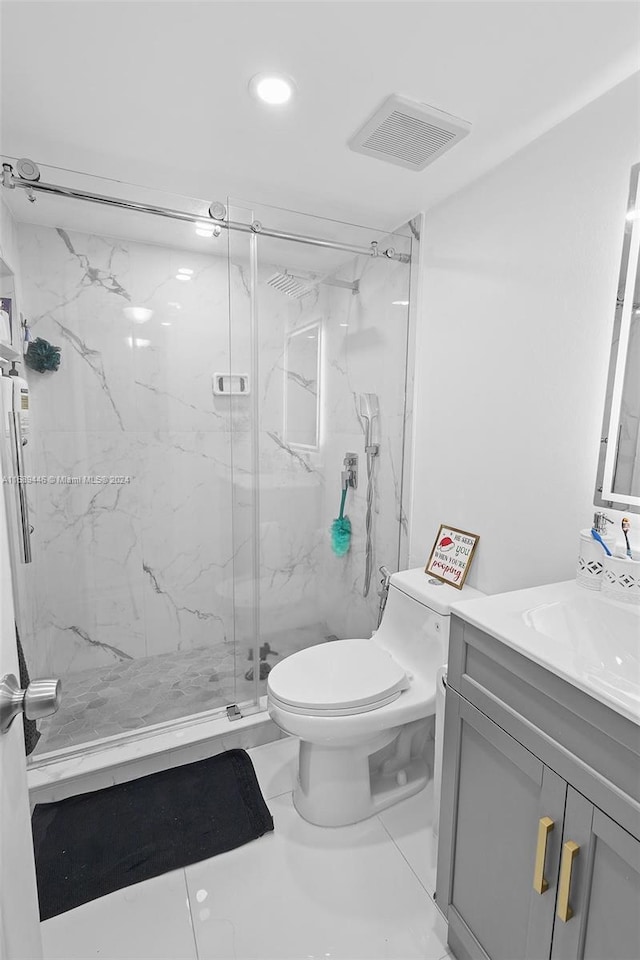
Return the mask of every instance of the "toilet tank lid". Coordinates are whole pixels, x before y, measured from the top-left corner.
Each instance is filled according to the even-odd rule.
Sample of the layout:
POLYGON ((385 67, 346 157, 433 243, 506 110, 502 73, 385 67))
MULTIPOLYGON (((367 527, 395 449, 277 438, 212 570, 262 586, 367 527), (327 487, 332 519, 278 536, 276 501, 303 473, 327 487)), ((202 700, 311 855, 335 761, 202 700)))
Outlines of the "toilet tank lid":
POLYGON ((414 568, 393 574, 390 581, 392 586, 443 616, 451 613, 451 605, 462 600, 472 600, 486 595, 482 592, 465 584, 461 589, 457 589, 448 584, 439 581, 424 572, 424 568, 414 568))

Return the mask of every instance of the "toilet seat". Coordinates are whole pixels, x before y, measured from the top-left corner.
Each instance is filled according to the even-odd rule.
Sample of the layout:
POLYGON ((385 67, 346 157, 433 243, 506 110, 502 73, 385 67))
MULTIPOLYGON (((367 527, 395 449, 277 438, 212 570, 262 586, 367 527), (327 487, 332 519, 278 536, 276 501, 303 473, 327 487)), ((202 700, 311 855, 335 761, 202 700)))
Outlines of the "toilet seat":
POLYGON ((268 677, 268 692, 273 701, 285 711, 312 716, 346 716, 378 709, 398 698, 410 685, 404 670, 389 653, 370 639, 353 639, 326 643, 307 648, 288 657, 273 668, 268 677))

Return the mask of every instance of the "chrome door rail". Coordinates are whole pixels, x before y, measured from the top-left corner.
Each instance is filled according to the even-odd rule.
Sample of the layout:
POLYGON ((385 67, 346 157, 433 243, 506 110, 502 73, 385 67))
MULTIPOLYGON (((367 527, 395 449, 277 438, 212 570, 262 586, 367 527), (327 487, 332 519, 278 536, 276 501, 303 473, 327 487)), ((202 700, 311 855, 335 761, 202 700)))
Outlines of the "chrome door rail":
MULTIPOLYGON (((10 189, 17 187, 30 191, 76 199, 190 223, 201 223, 206 221, 207 214, 195 214, 166 207, 153 205, 38 181, 23 180, 9 172, 6 163, 2 182, 4 186, 10 189)), ((392 247, 380 251, 377 241, 372 241, 368 248, 305 235, 266 229, 259 220, 249 224, 234 221, 214 218, 209 214, 211 224, 224 229, 265 236, 277 239, 343 251, 358 255, 384 258, 409 264, 411 258, 409 254, 396 252, 392 247)))

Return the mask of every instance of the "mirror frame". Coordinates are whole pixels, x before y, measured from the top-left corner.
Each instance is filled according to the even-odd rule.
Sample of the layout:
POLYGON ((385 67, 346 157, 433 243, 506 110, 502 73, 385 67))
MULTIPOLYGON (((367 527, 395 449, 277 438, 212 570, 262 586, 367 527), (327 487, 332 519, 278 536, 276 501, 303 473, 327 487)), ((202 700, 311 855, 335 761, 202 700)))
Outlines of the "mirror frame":
POLYGON ((622 356, 620 339, 623 332, 622 324, 625 294, 628 279, 632 246, 640 231, 640 217, 629 218, 628 213, 640 209, 640 195, 639 188, 640 162, 632 165, 629 193, 625 221, 620 273, 618 280, 610 359, 608 374, 594 497, 594 505, 629 512, 640 513, 640 497, 615 493, 614 489, 618 452, 618 440, 613 446, 609 442, 610 436, 619 434, 619 425, 613 419, 619 420, 620 397, 625 373, 626 355, 622 356))

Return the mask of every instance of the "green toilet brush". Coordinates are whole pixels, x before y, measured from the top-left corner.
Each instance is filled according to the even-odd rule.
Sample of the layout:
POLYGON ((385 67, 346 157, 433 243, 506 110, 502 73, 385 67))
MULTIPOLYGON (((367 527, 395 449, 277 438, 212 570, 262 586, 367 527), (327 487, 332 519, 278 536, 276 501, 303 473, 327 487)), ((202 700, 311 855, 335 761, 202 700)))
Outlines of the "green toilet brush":
POLYGON ((333 552, 340 557, 344 556, 349 550, 351 537, 351 523, 348 517, 344 516, 344 509, 347 491, 347 486, 345 485, 342 492, 339 517, 333 521, 331 529, 331 544, 333 552))

